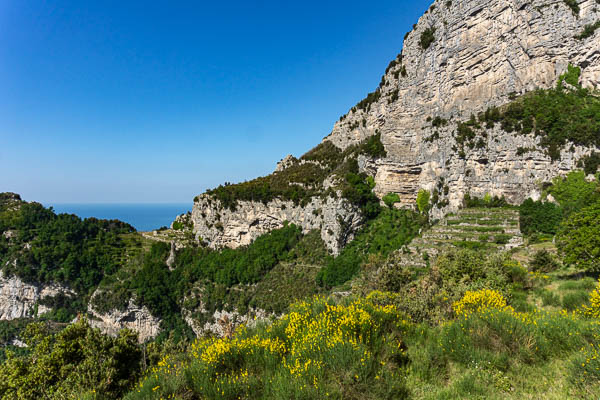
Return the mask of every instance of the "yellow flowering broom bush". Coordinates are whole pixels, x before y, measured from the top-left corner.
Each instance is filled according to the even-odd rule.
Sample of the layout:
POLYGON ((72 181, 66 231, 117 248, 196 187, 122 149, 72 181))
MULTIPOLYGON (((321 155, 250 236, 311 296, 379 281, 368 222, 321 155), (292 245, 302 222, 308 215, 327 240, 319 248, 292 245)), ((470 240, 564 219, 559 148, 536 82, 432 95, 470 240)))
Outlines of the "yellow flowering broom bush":
POLYGON ((507 308, 507 302, 502 294, 495 290, 483 289, 484 290, 472 291, 466 291, 463 297, 458 301, 453 304, 453 311, 459 316, 466 316, 474 312, 481 312, 488 309, 493 309, 502 310, 507 308))
POLYGON ((481 290, 474 292, 466 292, 463 298, 452 306, 458 318, 445 324, 440 335, 439 346, 450 359, 467 364, 472 363, 481 363, 503 369, 508 368, 510 362, 535 363, 553 356, 561 356, 574 351, 591 342, 597 327, 574 313, 543 312, 536 310, 529 312, 518 312, 508 305, 505 298, 499 293, 492 290, 481 290))
POLYGON ((410 321, 392 305, 366 299, 348 300, 340 303, 320 297, 291 306, 289 314, 269 325, 250 330, 241 327, 231 339, 198 339, 188 353, 186 362, 179 362, 177 369, 167 359, 147 376, 127 399, 158 399, 192 394, 201 398, 237 399, 342 398, 349 395, 362 398, 405 398, 404 369, 407 360, 401 336, 411 327, 410 321))

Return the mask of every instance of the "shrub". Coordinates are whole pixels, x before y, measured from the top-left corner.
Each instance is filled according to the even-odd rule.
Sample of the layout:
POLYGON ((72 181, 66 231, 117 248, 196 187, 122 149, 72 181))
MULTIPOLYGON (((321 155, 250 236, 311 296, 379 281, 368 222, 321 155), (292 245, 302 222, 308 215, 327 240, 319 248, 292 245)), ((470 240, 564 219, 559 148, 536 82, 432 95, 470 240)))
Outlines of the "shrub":
POLYGON ((267 327, 239 330, 232 338, 214 339, 198 339, 186 355, 186 362, 179 362, 175 359, 165 358, 152 373, 148 375, 125 399, 148 399, 188 397, 208 399, 236 398, 304 399, 332 397, 341 398, 351 392, 355 398, 375 399, 384 398, 402 399, 408 396, 402 369, 407 362, 402 335, 410 323, 392 305, 379 305, 367 300, 352 300, 340 305, 320 297, 293 305, 290 313, 267 327))
POLYGON ((600 318, 600 280, 597 287, 589 294, 589 306, 583 306, 582 309, 583 314, 589 317, 596 318, 600 318))
POLYGON ((560 267, 560 263, 555 259, 551 253, 544 249, 542 250, 538 250, 534 255, 533 259, 530 263, 532 270, 536 272, 541 272, 545 273, 554 271, 560 267))
POLYGON ((421 34, 419 43, 421 47, 421 48, 425 50, 429 48, 432 43, 434 42, 435 38, 434 34, 435 34, 436 29, 432 27, 425 29, 421 34))
POLYGON ((580 9, 577 0, 564 0, 565 4, 570 8, 575 16, 578 16, 580 9))
POLYGON ((572 291, 574 292, 569 292, 563 295, 562 304, 565 309, 569 311, 574 311, 581 308, 586 304, 587 304, 589 295, 584 291, 572 291))
POLYGON ((400 202, 400 198, 398 194, 394 193, 389 193, 382 198, 382 199, 386 205, 390 208, 393 208, 394 204, 400 202))
POLYGON ((556 239, 556 244, 559 251, 564 257, 564 262, 589 271, 600 271, 600 200, 594 204, 570 216, 562 225, 556 239))
POLYGON ((586 175, 592 174, 596 174, 600 165, 600 153, 594 152, 589 155, 584 157, 580 160, 578 162, 577 166, 584 169, 586 175))
POLYGON ((375 158, 379 158, 386 157, 387 153, 386 152, 383 144, 381 141, 381 135, 382 134, 378 133, 366 139, 366 140, 360 147, 359 152, 363 154, 369 155, 371 157, 375 158))
POLYGON ((457 316, 466 316, 474 312, 481 312, 490 308, 501 310, 505 309, 507 305, 506 301, 502 294, 494 290, 483 289, 476 291, 466 291, 463 298, 453 304, 452 308, 457 316))
POLYGON ((562 305, 560 297, 556 294, 548 290, 544 289, 542 289, 540 293, 540 296, 542 300, 542 304, 545 306, 553 306, 558 307, 562 305))
POLYGON ((490 194, 486 194, 483 198, 479 198, 475 196, 471 196, 468 192, 463 199, 463 203, 464 207, 469 208, 498 208, 510 206, 507 202, 504 197, 500 197, 496 196, 492 197, 490 194))
POLYGON ((574 37, 581 40, 582 40, 592 36, 599 27, 600 29, 600 21, 597 21, 593 24, 589 24, 584 27, 584 30, 578 35, 574 37))
POLYGON ((44 323, 29 324, 24 334, 31 353, 23 357, 10 356, 0 367, 0 397, 23 400, 81 398, 83 394, 90 395, 97 391, 104 399, 116 399, 121 397, 133 384, 140 374, 140 364, 142 353, 137 341, 137 335, 126 329, 122 330, 116 338, 101 335, 99 331, 91 328, 84 319, 67 327, 59 333, 53 334, 46 329, 44 323))
POLYGON ((563 209, 564 216, 568 216, 573 213, 600 200, 600 192, 598 189, 598 183, 595 181, 587 182, 584 171, 572 171, 565 177, 557 177, 552 181, 552 185, 546 189, 546 193, 551 194, 563 209))
POLYGON ((429 191, 423 189, 418 192, 416 201, 418 210, 423 214, 427 214, 429 212, 430 206, 430 197, 431 195, 429 191))
POLYGON ((567 83, 572 86, 577 87, 579 86, 579 80, 581 73, 581 68, 573 66, 569 64, 566 72, 562 74, 559 78, 558 85, 559 89, 561 88, 561 84, 563 81, 567 83))
POLYGON ((554 203, 537 201, 536 202, 529 198, 519 206, 519 224, 521 232, 525 235, 529 236, 535 233, 551 234, 554 235, 557 231, 563 216, 563 212, 561 208, 554 203))
POLYGON ((595 341, 586 345, 579 354, 575 356, 571 363, 570 379, 577 385, 584 386, 587 384, 596 384, 600 379, 600 337, 597 336, 595 341))

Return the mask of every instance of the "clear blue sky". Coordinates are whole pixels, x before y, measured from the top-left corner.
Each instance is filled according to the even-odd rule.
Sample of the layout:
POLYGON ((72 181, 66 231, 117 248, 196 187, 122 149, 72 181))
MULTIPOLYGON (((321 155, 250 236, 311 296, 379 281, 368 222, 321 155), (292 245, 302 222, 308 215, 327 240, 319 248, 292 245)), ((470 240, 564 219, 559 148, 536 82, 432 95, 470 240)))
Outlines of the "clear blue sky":
POLYGON ((277 161, 289 153, 299 156, 314 146, 331 131, 334 121, 376 87, 389 61, 401 50, 403 37, 432 1, 307 1, 290 3, 279 1, 186 2, 170 1, 54 1, 0 0, 0 191, 18 191, 25 199, 48 203, 71 202, 190 202, 195 195, 226 181, 236 182, 271 173, 277 161))

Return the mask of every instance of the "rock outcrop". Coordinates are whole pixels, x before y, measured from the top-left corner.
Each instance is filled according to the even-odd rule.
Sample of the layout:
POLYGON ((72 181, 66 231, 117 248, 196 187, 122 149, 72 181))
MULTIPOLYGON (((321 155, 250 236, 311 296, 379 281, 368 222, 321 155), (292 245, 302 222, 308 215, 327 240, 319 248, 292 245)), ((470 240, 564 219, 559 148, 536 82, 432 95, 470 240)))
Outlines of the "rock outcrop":
MULTIPOLYGON (((379 198, 391 192, 400 195, 398 206, 413 207, 419 190, 442 190, 444 198, 431 212, 436 219, 460 207, 465 194, 504 196, 511 203, 518 204, 528 197, 539 197, 539 184, 574 169, 578 161, 596 149, 573 146, 570 150, 562 149, 560 161, 553 160, 540 147, 539 138, 508 133, 497 127, 487 133, 487 139, 477 148, 465 149, 464 154, 456 150, 456 125, 489 108, 505 105, 518 96, 540 88, 552 88, 571 63, 581 68, 581 86, 597 89, 600 79, 600 29, 588 38, 575 38, 586 26, 600 20, 600 7, 596 0, 579 0, 577 13, 563 0, 441 0, 435 2, 405 37, 402 53, 391 62, 378 88, 336 122, 331 133, 324 139, 343 151, 378 133, 388 155, 378 159, 358 159, 360 168, 375 178, 375 192, 379 198), (436 118, 449 122, 434 127, 431 122, 436 118)), ((235 247, 249 243, 261 234, 278 227, 286 220, 299 224, 306 230, 320 227, 328 247, 336 254, 360 223, 360 215, 342 201, 313 199, 307 207, 298 207, 289 202, 274 200, 267 204, 242 202, 234 213, 224 209, 206 193, 195 202, 192 217, 195 234, 213 247, 235 247), (323 209, 323 214, 312 216, 316 209, 323 209), (338 224, 338 215, 345 221, 338 224)), ((277 165, 276 174, 296 164, 299 160, 289 155, 277 165)))
POLYGON ((407 35, 402 52, 386 72, 376 95, 367 106, 355 107, 335 125, 331 134, 324 139, 343 149, 379 131, 388 156, 375 164, 376 193, 380 197, 390 192, 398 193, 404 206, 413 205, 419 188, 431 190, 443 179, 449 194, 449 207, 437 212, 436 218, 450 209, 455 210, 466 193, 506 196, 511 203, 518 203, 536 192, 538 183, 573 169, 578 159, 592 150, 578 147, 574 152, 562 151, 560 162, 553 161, 540 150, 518 154, 518 147, 541 149, 533 136, 523 137, 497 129, 490 133, 485 148, 469 150, 462 158, 453 147, 455 141, 452 135, 458 121, 465 121, 492 106, 501 106, 517 96, 539 88, 552 88, 570 63, 582 68, 581 85, 597 88, 600 81, 600 29, 591 38, 575 39, 585 26, 600 19, 600 8, 595 0, 578 1, 580 9, 578 17, 563 0, 525 1, 521 0, 455 0, 451 2, 438 1, 422 16, 412 32, 407 35), (451 121, 446 128, 433 128, 431 121, 435 116, 451 121), (425 50, 420 42, 426 30, 433 33, 433 41, 425 50), (440 139, 427 141, 436 130, 440 139))
POLYGON ((231 210, 222 206, 219 201, 206 194, 196 198, 192 213, 193 228, 197 238, 203 241, 213 248, 228 247, 234 248, 249 244, 258 237, 274 229, 281 228, 286 221, 298 225, 306 233, 314 229, 319 229, 326 245, 335 255, 352 238, 355 231, 361 222, 361 217, 358 209, 340 196, 336 198, 330 197, 324 198, 314 196, 306 206, 295 205, 292 201, 285 201, 276 199, 266 204, 259 202, 239 201, 235 210, 231 210))
POLYGON ((116 336, 121 329, 127 328, 138 332, 138 340, 142 343, 157 336, 160 330, 160 319, 152 315, 146 306, 138 306, 133 299, 130 299, 128 304, 125 310, 112 310, 106 313, 100 313, 94 309, 91 301, 89 302, 87 311, 90 317, 89 322, 92 327, 98 328, 105 334, 116 336))
POLYGON ((66 287, 55 284, 45 285, 36 285, 24 282, 19 278, 15 276, 6 276, 4 272, 0 270, 0 320, 10 320, 19 318, 39 316, 51 310, 50 308, 40 303, 41 300, 59 295, 74 296, 74 292, 66 287))

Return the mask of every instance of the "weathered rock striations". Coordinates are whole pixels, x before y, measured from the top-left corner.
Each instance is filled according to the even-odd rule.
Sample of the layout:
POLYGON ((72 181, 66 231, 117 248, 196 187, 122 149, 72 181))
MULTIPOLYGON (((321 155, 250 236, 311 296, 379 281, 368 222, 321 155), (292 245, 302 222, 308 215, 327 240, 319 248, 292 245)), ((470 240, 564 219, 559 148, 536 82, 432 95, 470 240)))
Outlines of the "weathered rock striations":
POLYGON ((266 204, 259 202, 239 201, 235 211, 222 207, 219 201, 206 194, 198 197, 194 204, 192 215, 196 237, 214 248, 225 247, 235 248, 243 245, 247 245, 263 234, 283 226, 285 221, 298 225, 305 233, 318 228, 321 232, 321 236, 328 248, 335 254, 352 238, 355 231, 362 221, 358 209, 340 196, 336 198, 330 197, 324 198, 314 196, 306 206, 296 205, 291 201, 276 199, 266 204))
POLYGON ((133 299, 130 299, 128 304, 125 310, 118 310, 114 309, 106 313, 100 313, 94 309, 91 301, 89 302, 87 311, 90 317, 89 322, 91 327, 98 328, 105 334, 116 336, 121 329, 128 328, 138 333, 138 340, 142 343, 157 336, 160 330, 160 319, 152 315, 146 306, 138 306, 133 299))
MULTIPOLYGON (((343 150, 379 132, 388 156, 375 160, 358 157, 360 169, 375 178, 375 192, 380 198, 390 192, 398 193, 401 200, 398 206, 413 207, 419 189, 431 190, 442 185, 446 193, 440 207, 432 210, 433 217, 438 218, 460 207, 464 194, 505 196, 514 205, 531 196, 539 196, 539 183, 574 169, 578 160, 594 149, 575 147, 571 151, 562 150, 560 161, 554 161, 539 147, 539 138, 508 133, 497 127, 490 131, 482 148, 465 149, 465 154, 458 154, 454 134, 457 122, 465 121, 490 107, 502 106, 518 96, 539 88, 552 88, 570 63, 582 69, 580 83, 585 87, 597 88, 600 81, 600 30, 587 39, 575 38, 586 25, 600 20, 600 7, 595 0, 578 1, 580 10, 577 16, 563 0, 454 0, 435 2, 405 38, 402 53, 390 64, 377 90, 336 122, 330 135, 323 139, 343 150), (426 30, 433 33, 433 41, 423 47, 421 39, 426 30), (432 119, 438 117, 450 122, 444 126, 432 127, 432 119), (436 131, 436 139, 429 140, 436 131), (524 153, 519 148, 531 149, 524 153)), ((304 229, 321 228, 325 242, 335 254, 353 230, 344 229, 348 222, 353 229, 361 223, 359 214, 342 201, 313 199, 307 207, 298 207, 289 202, 274 200, 267 204, 240 201, 236 212, 225 211, 215 199, 203 194, 195 203, 192 215, 195 234, 214 247, 235 247, 249 243, 261 234, 278 227, 286 220, 299 224, 304 229), (312 215, 314 209, 327 208, 322 217, 312 215), (347 223, 337 224, 339 214, 347 223)), ((282 171, 299 160, 289 156, 278 164, 276 171, 282 171)))
POLYGON ((51 310, 51 309, 39 303, 43 299, 59 295, 74 296, 74 292, 66 287, 55 284, 47 285, 36 285, 24 282, 19 278, 15 276, 6 276, 4 272, 0 270, 0 320, 10 320, 19 318, 39 316, 51 310))
POLYGON ((389 192, 399 193, 404 206, 413 205, 419 188, 431 190, 442 177, 449 190, 449 207, 435 212, 439 218, 448 209, 456 210, 466 193, 506 196, 510 202, 517 203, 536 194, 538 183, 573 169, 577 160, 591 150, 577 147, 574 153, 563 151, 559 162, 552 162, 549 156, 540 151, 517 154, 518 147, 540 148, 536 138, 519 136, 496 129, 489 136, 486 148, 469 150, 462 159, 452 147, 455 143, 452 133, 458 121, 464 121, 491 106, 502 106, 515 96, 540 88, 552 88, 570 63, 582 68, 581 84, 585 87, 597 87, 600 82, 600 31, 583 41, 575 38, 585 26, 600 19, 599 7, 595 0, 579 1, 580 11, 577 17, 563 0, 545 1, 502 0, 456 0, 451 2, 437 1, 407 36, 402 54, 385 74, 379 89, 379 98, 365 108, 354 108, 334 126, 332 133, 326 139, 343 149, 379 131, 387 153, 387 158, 378 160, 375 166, 376 194, 381 197, 389 192), (434 39, 429 48, 423 49, 419 42, 423 31, 434 27, 434 39), (432 128, 431 118, 440 117, 451 121, 446 128, 432 128), (425 141, 437 130, 440 138, 431 142, 425 141))

